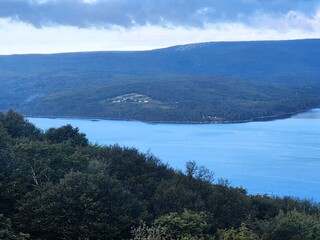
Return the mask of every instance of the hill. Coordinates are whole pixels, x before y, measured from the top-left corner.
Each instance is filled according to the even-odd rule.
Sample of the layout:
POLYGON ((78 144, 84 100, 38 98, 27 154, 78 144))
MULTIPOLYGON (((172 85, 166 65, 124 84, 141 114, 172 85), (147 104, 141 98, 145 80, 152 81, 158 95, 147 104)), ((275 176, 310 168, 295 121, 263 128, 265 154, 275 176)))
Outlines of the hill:
POLYGON ((27 115, 38 116, 88 117, 116 119, 132 119, 146 121, 190 122, 209 122, 246 121, 278 117, 320 106, 320 40, 276 41, 242 42, 225 42, 193 44, 149 51, 127 52, 101 52, 71 53, 44 55, 22 55, 0 56, 0 110, 15 108, 27 115), (139 96, 144 100, 139 103, 139 96), (126 100, 127 96, 132 97, 126 100))

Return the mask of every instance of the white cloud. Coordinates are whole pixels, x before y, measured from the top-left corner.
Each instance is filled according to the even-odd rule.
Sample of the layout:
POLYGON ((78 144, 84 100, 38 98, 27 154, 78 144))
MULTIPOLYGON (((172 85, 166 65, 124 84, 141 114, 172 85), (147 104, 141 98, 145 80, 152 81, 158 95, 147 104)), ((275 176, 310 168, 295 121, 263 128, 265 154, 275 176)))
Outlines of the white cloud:
POLYGON ((90 4, 98 2, 98 0, 83 0, 84 3, 86 3, 90 4))
POLYGON ((298 11, 293 11, 293 10, 281 16, 276 16, 269 14, 261 12, 257 12, 256 14, 251 17, 251 25, 260 28, 276 29, 280 32, 286 32, 292 30, 300 30, 305 32, 309 32, 320 33, 320 10, 317 11, 313 16, 309 17, 303 13, 298 11))
POLYGON ((292 11, 277 18, 270 15, 261 13, 254 16, 250 25, 238 22, 212 23, 206 23, 203 28, 178 26, 158 26, 152 25, 136 26, 128 29, 123 27, 115 26, 108 29, 104 28, 79 28, 71 26, 56 26, 37 28, 30 24, 12 20, 8 18, 0 18, 0 54, 35 53, 73 52, 84 51, 121 50, 145 50, 182 44, 213 41, 267 40, 295 39, 308 38, 320 38, 320 10, 314 16, 308 17, 300 12, 292 11))

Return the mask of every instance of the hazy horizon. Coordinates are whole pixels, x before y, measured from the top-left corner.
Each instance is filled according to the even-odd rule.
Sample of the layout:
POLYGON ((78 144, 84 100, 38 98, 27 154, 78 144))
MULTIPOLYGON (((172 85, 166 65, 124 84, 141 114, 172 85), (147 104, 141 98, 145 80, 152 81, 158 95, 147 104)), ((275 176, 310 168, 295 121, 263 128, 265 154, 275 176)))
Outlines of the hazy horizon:
POLYGON ((205 42, 236 41, 311 39, 320 38, 320 0, 303 1, 299 0, 268 1, 248 0, 227 0, 223 1, 213 0, 188 0, 174 1, 164 0, 160 2, 152 0, 124 0, 120 1, 100 0, 1 0, 0 5, 0 55, 35 53, 92 52, 90 51, 128 51, 157 49, 171 46, 205 42))

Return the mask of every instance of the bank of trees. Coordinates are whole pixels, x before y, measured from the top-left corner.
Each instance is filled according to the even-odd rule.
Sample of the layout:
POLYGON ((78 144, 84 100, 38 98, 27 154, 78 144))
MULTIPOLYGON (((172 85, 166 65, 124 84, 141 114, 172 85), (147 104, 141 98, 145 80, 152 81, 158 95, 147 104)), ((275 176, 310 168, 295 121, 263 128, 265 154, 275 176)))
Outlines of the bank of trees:
MULTIPOLYGON (((274 83, 264 83, 244 80, 231 77, 199 76, 174 76, 158 75, 156 76, 134 76, 128 77, 118 76, 116 80, 88 86, 82 88, 77 85, 68 90, 64 88, 57 92, 52 92, 27 103, 18 103, 18 107, 23 113, 33 116, 53 116, 99 118, 161 122, 196 122, 200 123, 261 120, 286 117, 295 112, 305 111, 310 109, 319 107, 320 98, 319 94, 319 86, 308 86, 282 85, 274 83), (128 95, 143 95, 149 102, 140 101, 126 101, 128 95)), ((56 89, 59 85, 50 89, 56 89)))
POLYGON ((84 134, 80 133, 78 129, 68 125, 43 132, 24 120, 22 116, 12 110, 0 116, 0 239, 173 239, 320 239, 320 211, 317 204, 307 201, 301 201, 289 197, 281 198, 262 195, 249 196, 245 189, 231 187, 226 180, 213 181, 213 174, 204 167, 200 167, 188 161, 185 172, 173 170, 154 156, 149 154, 142 154, 135 149, 112 146, 100 146, 89 144, 84 134))

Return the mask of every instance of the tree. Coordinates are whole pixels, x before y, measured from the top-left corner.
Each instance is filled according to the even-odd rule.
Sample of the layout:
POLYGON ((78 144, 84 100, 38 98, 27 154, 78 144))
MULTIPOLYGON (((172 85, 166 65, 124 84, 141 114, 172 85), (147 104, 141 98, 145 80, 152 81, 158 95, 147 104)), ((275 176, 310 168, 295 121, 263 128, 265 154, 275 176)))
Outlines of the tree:
POLYGON ((320 239, 320 225, 319 218, 308 215, 306 213, 295 211, 297 210, 292 210, 285 214, 283 211, 280 211, 278 215, 274 218, 269 221, 262 223, 263 239, 269 240, 285 240, 289 239, 296 240, 311 240, 320 239))
POLYGON ((10 176, 12 168, 12 154, 10 145, 12 140, 9 135, 5 128, 3 127, 1 123, 0 124, 0 213, 6 213, 11 211, 13 202, 11 198, 7 196, 6 197, 7 184, 8 176, 10 176))
POLYGON ((224 230, 220 230, 218 231, 216 240, 260 240, 259 236, 249 229, 247 227, 243 222, 240 227, 237 229, 232 228, 230 229, 224 230))
POLYGON ((160 216, 169 212, 182 212, 186 208, 193 209, 199 197, 196 192, 195 192, 182 182, 185 177, 177 175, 172 179, 165 180, 159 183, 158 187, 153 197, 154 207, 156 215, 160 216))
POLYGON ((6 115, 2 115, 1 119, 2 123, 7 130, 9 134, 12 138, 26 137, 33 140, 40 139, 41 137, 41 131, 32 124, 25 120, 22 115, 10 109, 7 113, 6 115))
POLYGON ((209 239, 208 231, 209 227, 206 218, 206 214, 203 212, 193 212, 186 209, 180 214, 178 213, 171 213, 164 215, 159 218, 155 220, 155 224, 159 230, 162 237, 165 239, 190 240, 193 239, 209 239))
POLYGON ((186 164, 186 174, 189 178, 193 178, 206 182, 210 182, 212 183, 214 179, 214 173, 208 169, 204 166, 197 166, 196 162, 194 161, 188 161, 186 164))
POLYGON ((3 214, 0 214, 0 239, 5 240, 26 240, 30 238, 29 234, 18 233, 18 234, 15 233, 12 228, 11 220, 3 216, 3 214))
POLYGON ((11 198, 18 200, 22 198, 26 193, 35 189, 42 184, 51 183, 55 184, 67 174, 72 171, 82 171, 87 168, 89 161, 88 157, 76 150, 76 148, 69 143, 61 144, 54 144, 46 142, 34 141, 30 142, 17 144, 12 147, 13 157, 14 158, 11 165, 11 175, 7 177, 8 183, 6 192, 10 194, 11 198))
POLYGON ((58 128, 51 128, 46 131, 44 136, 46 140, 50 142, 57 143, 70 142, 72 145, 77 146, 87 146, 88 144, 88 139, 87 139, 85 134, 84 133, 80 133, 78 127, 74 128, 69 124, 58 128))
POLYGON ((21 231, 27 231, 31 234, 32 238, 47 239, 125 239, 129 238, 130 230, 133 221, 132 218, 137 216, 133 215, 134 197, 130 195, 119 182, 101 173, 89 173, 72 172, 56 185, 49 184, 43 185, 38 189, 27 194, 19 206, 18 221, 17 225, 21 231))
POLYGON ((132 240, 162 240, 161 234, 159 228, 158 228, 155 226, 148 227, 144 221, 141 221, 139 226, 135 228, 133 228, 131 232, 133 236, 131 239, 132 240))
POLYGON ((212 226, 212 233, 218 229, 227 229, 233 227, 237 228, 242 224, 240 223, 244 221, 250 212, 250 202, 245 190, 241 188, 235 188, 228 186, 225 180, 222 184, 214 185, 214 189, 212 194, 206 199, 206 207, 209 217, 209 221, 212 226))

